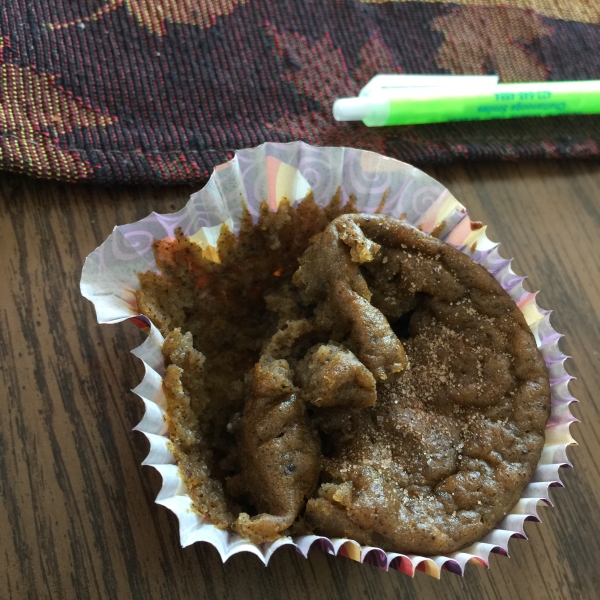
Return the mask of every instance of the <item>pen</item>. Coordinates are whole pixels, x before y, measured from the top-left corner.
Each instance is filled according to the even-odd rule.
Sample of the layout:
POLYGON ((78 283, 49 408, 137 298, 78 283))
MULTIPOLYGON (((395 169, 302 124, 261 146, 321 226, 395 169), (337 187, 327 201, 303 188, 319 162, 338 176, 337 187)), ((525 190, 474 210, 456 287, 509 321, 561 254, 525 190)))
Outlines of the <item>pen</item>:
POLYGON ((357 98, 346 98, 335 100, 332 113, 337 121, 349 121, 362 120, 364 124, 371 127, 378 126, 437 123, 443 122, 573 114, 589 114, 600 113, 600 80, 497 84, 483 76, 479 82, 475 76, 471 81, 453 82, 449 79, 456 76, 431 76, 431 85, 411 84, 410 77, 424 78, 428 76, 408 76, 408 85, 401 83, 402 76, 391 76, 384 75, 376 78, 368 84, 357 98), (378 78, 382 81, 386 78, 389 82, 398 81, 398 85, 381 86, 373 85, 378 78))

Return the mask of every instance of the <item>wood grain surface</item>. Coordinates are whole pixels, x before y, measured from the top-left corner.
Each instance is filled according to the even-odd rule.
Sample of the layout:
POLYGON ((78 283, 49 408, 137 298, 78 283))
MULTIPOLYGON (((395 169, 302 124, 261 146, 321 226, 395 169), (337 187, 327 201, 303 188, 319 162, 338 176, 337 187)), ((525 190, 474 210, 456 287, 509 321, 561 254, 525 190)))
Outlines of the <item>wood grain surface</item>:
POLYGON ((267 569, 252 555, 236 555, 223 565, 213 547, 201 543, 183 550, 179 547, 177 522, 168 511, 152 502, 161 484, 157 473, 140 465, 148 450, 144 437, 131 431, 142 415, 141 402, 129 391, 141 380, 141 364, 129 353, 144 337, 131 323, 97 326, 93 306, 78 293, 83 259, 118 225, 138 220, 153 210, 166 213, 182 207, 192 190, 187 188, 150 189, 144 188, 105 189, 40 181, 0 173, 0 598, 21 599, 274 599, 434 598, 441 599, 587 599, 600 597, 600 325, 600 163, 544 162, 538 163, 453 165, 430 170, 468 209, 471 216, 489 224, 489 238, 502 241, 504 256, 516 256, 515 271, 529 274, 529 289, 541 289, 539 305, 554 309, 553 325, 565 335, 561 349, 574 357, 567 368, 577 377, 570 389, 581 402, 573 411, 582 422, 571 429, 580 446, 570 449, 575 469, 563 469, 566 488, 552 490, 555 508, 541 508, 543 524, 528 524, 529 541, 511 541, 511 559, 493 555, 489 571, 469 565, 464 579, 445 571, 440 582, 420 573, 414 578, 313 551, 307 561, 291 549, 278 550, 267 569))

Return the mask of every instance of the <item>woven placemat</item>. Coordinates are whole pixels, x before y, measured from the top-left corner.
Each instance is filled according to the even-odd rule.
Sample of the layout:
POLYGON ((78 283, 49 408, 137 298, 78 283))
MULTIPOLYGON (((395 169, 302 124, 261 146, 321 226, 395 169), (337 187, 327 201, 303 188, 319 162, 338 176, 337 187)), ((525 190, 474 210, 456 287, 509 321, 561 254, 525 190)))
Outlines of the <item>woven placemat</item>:
POLYGON ((354 95, 376 73, 497 73, 503 81, 600 79, 600 3, 593 0, 460 0, 454 3, 371 0, 44 0, 13 0, 0 4, 0 168, 54 179, 103 183, 198 183, 206 180, 214 165, 231 158, 234 150, 270 141, 304 140, 317 145, 342 145, 374 150, 414 164, 439 163, 457 160, 600 156, 600 119, 598 115, 366 129, 361 123, 337 124, 330 115, 334 98, 354 95))

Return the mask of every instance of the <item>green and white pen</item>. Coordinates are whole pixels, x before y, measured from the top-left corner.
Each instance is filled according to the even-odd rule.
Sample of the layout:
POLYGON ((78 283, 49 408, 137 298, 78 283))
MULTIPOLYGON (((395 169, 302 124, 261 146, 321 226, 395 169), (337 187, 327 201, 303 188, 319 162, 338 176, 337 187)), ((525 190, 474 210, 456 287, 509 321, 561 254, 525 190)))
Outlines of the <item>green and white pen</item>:
POLYGON ((600 80, 497 84, 496 76, 410 75, 379 75, 369 82, 356 98, 346 98, 335 100, 332 113, 337 121, 361 121, 369 127, 380 126, 438 123, 444 122, 574 114, 591 114, 600 113, 600 80))

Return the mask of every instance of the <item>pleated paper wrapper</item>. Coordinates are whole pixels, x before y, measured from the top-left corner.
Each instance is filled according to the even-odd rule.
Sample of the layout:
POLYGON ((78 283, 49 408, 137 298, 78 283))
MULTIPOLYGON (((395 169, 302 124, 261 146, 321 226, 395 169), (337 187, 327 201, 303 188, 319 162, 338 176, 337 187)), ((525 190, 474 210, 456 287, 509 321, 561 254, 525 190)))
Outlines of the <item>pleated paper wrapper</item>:
POLYGON ((104 243, 86 259, 81 281, 81 293, 94 303, 99 323, 114 323, 129 319, 149 334, 144 343, 131 351, 144 363, 145 375, 142 382, 133 390, 144 402, 146 410, 142 421, 134 428, 146 435, 151 449, 143 464, 154 467, 162 475, 163 485, 155 501, 171 510, 178 517, 182 547, 201 541, 214 545, 224 561, 234 554, 245 551, 255 554, 266 564, 278 548, 290 544, 306 557, 312 547, 386 569, 396 569, 412 577, 418 569, 439 579, 442 569, 463 575, 467 562, 488 567, 490 552, 508 555, 508 543, 511 538, 525 538, 524 521, 539 521, 538 510, 539 505, 551 505, 548 488, 561 485, 559 468, 570 465, 565 448, 574 442, 568 428, 576 419, 570 414, 569 405, 575 401, 567 388, 571 377, 564 368, 566 357, 557 346, 561 337, 550 324, 550 312, 537 306, 535 293, 527 292, 522 285, 524 278, 513 273, 510 259, 501 258, 496 244, 487 239, 485 226, 470 220, 465 209, 442 185, 412 166, 371 152, 339 147, 315 147, 299 142, 285 144, 267 143, 255 148, 238 151, 231 161, 216 167, 207 185, 192 196, 184 208, 176 213, 163 215, 154 213, 136 223, 116 227, 104 243), (209 252, 215 248, 221 224, 226 223, 237 233, 245 204, 256 221, 261 201, 267 201, 271 210, 276 210, 283 197, 297 203, 312 190, 315 200, 322 206, 327 205, 339 188, 343 204, 353 196, 361 212, 380 212, 401 219, 427 233, 431 233, 460 250, 488 269, 521 309, 535 337, 550 374, 552 408, 545 434, 545 444, 537 470, 508 516, 480 541, 461 551, 446 555, 424 557, 383 551, 378 548, 362 546, 353 540, 328 538, 314 535, 284 538, 272 543, 256 545, 231 532, 219 530, 192 510, 192 503, 169 448, 169 438, 163 417, 166 405, 161 379, 165 369, 161 349, 163 337, 146 317, 139 315, 134 291, 139 287, 137 273, 156 269, 152 246, 154 240, 172 237, 177 226, 209 252))

